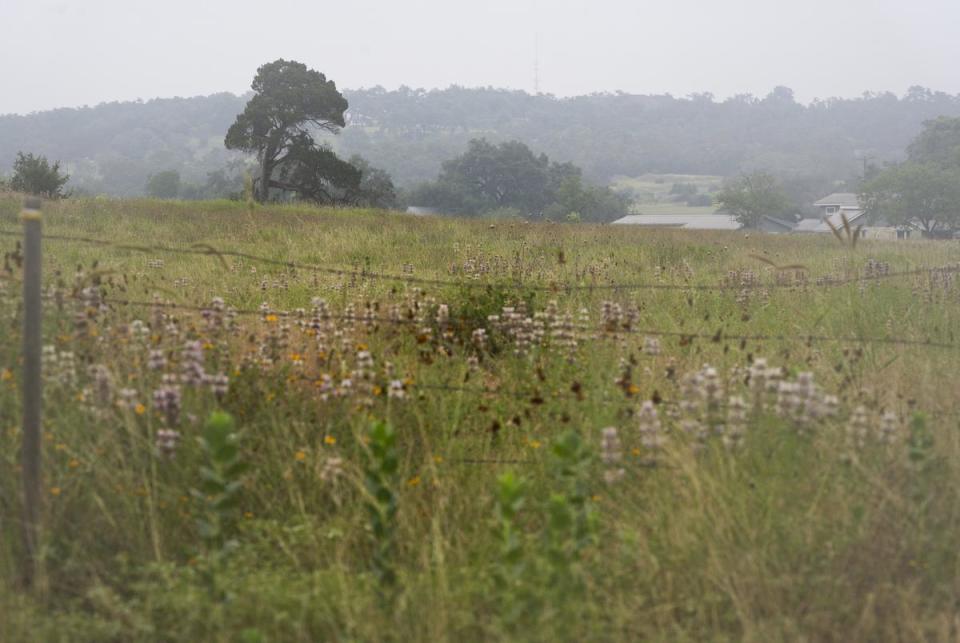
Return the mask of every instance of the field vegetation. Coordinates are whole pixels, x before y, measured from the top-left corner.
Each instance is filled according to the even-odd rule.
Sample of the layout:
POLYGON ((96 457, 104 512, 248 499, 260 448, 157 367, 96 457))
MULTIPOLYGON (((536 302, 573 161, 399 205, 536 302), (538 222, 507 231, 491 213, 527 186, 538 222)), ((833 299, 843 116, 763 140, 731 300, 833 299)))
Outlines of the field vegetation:
POLYGON ((793 237, 412 217, 372 211, 210 202, 73 199, 45 208, 44 505, 38 577, 31 590, 17 586, 25 555, 19 538, 20 304, 19 198, 0 197, 0 506, 0 641, 633 640, 955 640, 960 634, 960 393, 954 377, 960 367, 960 248, 955 241, 838 243, 832 236, 793 237))

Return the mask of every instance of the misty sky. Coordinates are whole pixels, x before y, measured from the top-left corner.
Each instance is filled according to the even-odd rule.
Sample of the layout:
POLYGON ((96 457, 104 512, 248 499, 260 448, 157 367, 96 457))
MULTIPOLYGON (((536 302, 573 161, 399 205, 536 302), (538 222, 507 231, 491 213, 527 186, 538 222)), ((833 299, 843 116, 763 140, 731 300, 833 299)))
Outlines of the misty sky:
POLYGON ((327 74, 342 88, 381 86, 444 87, 452 84, 533 89, 535 42, 539 42, 540 90, 559 95, 621 90, 633 93, 671 93, 678 96, 707 91, 723 97, 738 93, 767 94, 776 84, 792 87, 800 99, 858 95, 867 90, 891 90, 901 95, 912 84, 960 94, 960 0, 473 0, 328 0, 251 2, 246 0, 0 0, 0 57, 4 68, 0 90, 0 115, 118 100, 246 91, 258 65, 280 57, 296 59, 327 74))

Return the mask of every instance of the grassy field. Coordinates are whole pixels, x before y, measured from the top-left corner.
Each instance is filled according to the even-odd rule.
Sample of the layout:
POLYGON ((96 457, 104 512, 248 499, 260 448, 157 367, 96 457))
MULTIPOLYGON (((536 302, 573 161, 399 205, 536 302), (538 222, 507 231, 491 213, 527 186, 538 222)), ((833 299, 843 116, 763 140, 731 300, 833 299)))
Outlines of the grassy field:
POLYGON ((611 181, 610 187, 616 191, 629 195, 634 202, 634 213, 652 214, 673 213, 656 210, 657 206, 680 208, 680 213, 697 214, 701 208, 686 206, 682 203, 675 203, 671 190, 676 183, 695 187, 699 194, 711 194, 720 188, 724 177, 708 175, 654 174, 646 174, 636 177, 618 176, 611 181))
MULTIPOLYGON (((147 201, 67 200, 46 207, 45 233, 109 240, 106 246, 55 239, 45 241, 44 505, 40 574, 29 591, 16 585, 24 557, 19 535, 20 273, 16 236, 0 236, 6 258, 0 280, 0 641, 382 641, 505 640, 819 641, 956 640, 960 634, 960 350, 960 291, 957 242, 864 242, 850 248, 829 237, 635 230, 609 227, 477 222, 344 210, 147 201), (924 268, 930 272, 882 279, 884 273, 924 268), (295 263, 280 266, 236 253, 295 263)), ((0 196, 0 231, 18 231, 18 199, 0 196)))

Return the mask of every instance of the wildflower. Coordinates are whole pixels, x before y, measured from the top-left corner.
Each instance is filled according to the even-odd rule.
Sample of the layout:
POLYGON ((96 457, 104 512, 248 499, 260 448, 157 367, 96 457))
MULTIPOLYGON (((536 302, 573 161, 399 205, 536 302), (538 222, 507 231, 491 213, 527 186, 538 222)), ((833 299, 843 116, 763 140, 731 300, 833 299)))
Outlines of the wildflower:
POLYGON ((650 401, 645 401, 641 407, 638 415, 640 436, 642 445, 651 455, 660 449, 663 444, 663 439, 661 435, 661 424, 654 404, 650 401))
POLYGON ((648 355, 653 356, 661 355, 661 347, 659 339, 652 337, 645 337, 644 342, 643 352, 648 355))
POLYGON ((50 488, 50 494, 56 497, 60 495, 62 491, 60 487, 56 486, 50 488))
POLYGON ((294 459, 298 462, 305 462, 307 458, 306 452, 302 450, 297 450, 294 455, 294 459))
POLYGON ((159 429, 156 434, 156 446, 158 453, 161 457, 173 458, 175 454, 180 438, 180 432, 169 429, 159 429))
POLYGON ((335 482, 339 477, 343 475, 343 462, 342 458, 336 457, 330 457, 325 460, 320 473, 320 477, 322 481, 328 483, 335 482))
POLYGON ((481 328, 476 328, 471 335, 471 339, 475 347, 480 350, 485 350, 488 345, 488 337, 485 329, 481 328))
POLYGON ((746 413, 746 403, 741 396, 735 396, 730 398, 727 410, 727 421, 726 430, 723 437, 724 444, 731 450, 736 449, 741 444, 746 427, 747 416, 746 413))
POLYGON ((810 372, 801 372, 797 377, 796 389, 798 408, 798 421, 802 429, 808 429, 810 425, 823 417, 821 394, 814 381, 814 375, 810 372))
POLYGON ((438 325, 441 329, 445 328, 449 322, 449 306, 446 304, 440 304, 437 309, 436 316, 436 321, 438 325))
POLYGON ((421 483, 421 479, 419 475, 417 475, 407 480, 407 485, 411 487, 415 487, 419 485, 421 483))
POLYGON ((138 393, 136 389, 128 388, 123 388, 118 391, 117 407, 127 410, 132 410, 138 405, 137 400, 137 395, 138 393))
POLYGON ((602 430, 602 461, 607 465, 612 465, 618 463, 622 459, 621 446, 616 427, 607 427, 602 430))
POLYGON ((150 331, 148 326, 141 320, 137 319, 132 321, 128 326, 128 332, 131 337, 136 340, 143 340, 148 336, 150 331))
POLYGON ((218 401, 222 401, 229 389, 229 379, 224 373, 220 373, 213 376, 208 376, 207 379, 210 385, 211 391, 214 394, 218 401))
POLYGON ((148 369, 153 370, 162 370, 167 364, 166 356, 162 350, 150 350, 147 365, 148 369))
POLYGON ((402 381, 397 379, 395 379, 390 382, 388 389, 388 397, 391 398, 402 399, 406 397, 405 387, 402 381))
POLYGON ((337 441, 335 437, 330 435, 326 435, 324 439, 324 443, 327 445, 331 446, 336 445, 337 441))
POLYGON ((754 406, 762 410, 763 404, 763 395, 766 390, 766 383, 768 372, 767 360, 764 358, 758 358, 753 361, 748 370, 749 386, 754 398, 754 406))
POLYGON ((880 425, 880 432, 879 439, 884 444, 891 444, 895 442, 899 431, 899 421, 897 415, 892 411, 887 411, 881 416, 880 425))
POLYGON ((618 466, 622 460, 621 444, 616 427, 605 427, 602 432, 601 454, 602 460, 606 467, 604 474, 604 479, 607 484, 612 484, 622 479, 625 474, 624 468, 618 466))
POLYGON ((860 451, 865 447, 869 434, 869 417, 866 408, 862 405, 856 407, 851 415, 847 425, 847 436, 849 445, 853 451, 860 451))
POLYGON ((95 402, 100 406, 106 406, 110 404, 112 397, 112 383, 109 370, 103 365, 95 365, 90 368, 90 372, 94 379, 95 402))
POLYGON ((205 378, 203 345, 200 341, 192 341, 185 344, 181 354, 181 381, 189 386, 197 386, 204 382, 205 378))
POLYGON ((164 417, 168 426, 175 426, 179 424, 180 413, 181 409, 181 392, 179 386, 164 386, 154 391, 153 396, 153 405, 164 417))
POLYGON ((706 402, 708 413, 714 414, 720 409, 722 400, 722 390, 719 376, 717 370, 709 365, 705 365, 701 372, 702 397, 706 402))

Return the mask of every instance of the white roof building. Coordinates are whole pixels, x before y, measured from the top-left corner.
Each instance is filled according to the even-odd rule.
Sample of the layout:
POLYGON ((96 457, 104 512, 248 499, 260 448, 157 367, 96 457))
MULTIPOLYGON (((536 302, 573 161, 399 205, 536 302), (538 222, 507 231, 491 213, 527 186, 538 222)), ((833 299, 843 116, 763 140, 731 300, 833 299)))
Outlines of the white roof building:
POLYGON ((813 205, 821 210, 820 218, 806 218, 798 222, 793 231, 800 233, 831 233, 830 223, 837 229, 842 228, 844 217, 851 226, 861 225, 865 212, 859 201, 858 195, 853 193, 834 193, 817 201, 813 205))
POLYGON ((686 215, 682 214, 646 215, 640 214, 636 215, 627 215, 611 223, 615 225, 635 225, 645 227, 680 229, 691 230, 739 230, 741 225, 734 216, 723 214, 706 214, 686 215))

